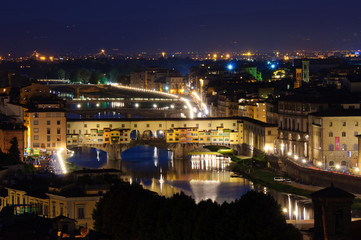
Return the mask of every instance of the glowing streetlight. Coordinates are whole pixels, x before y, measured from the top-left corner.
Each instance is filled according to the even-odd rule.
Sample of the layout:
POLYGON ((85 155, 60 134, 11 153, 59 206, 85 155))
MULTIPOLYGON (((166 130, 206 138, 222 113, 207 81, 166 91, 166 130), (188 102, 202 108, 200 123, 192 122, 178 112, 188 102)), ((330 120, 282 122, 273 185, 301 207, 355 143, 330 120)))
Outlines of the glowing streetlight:
POLYGON ((230 63, 230 64, 227 65, 227 69, 231 71, 232 70, 234 69, 234 65, 230 63))

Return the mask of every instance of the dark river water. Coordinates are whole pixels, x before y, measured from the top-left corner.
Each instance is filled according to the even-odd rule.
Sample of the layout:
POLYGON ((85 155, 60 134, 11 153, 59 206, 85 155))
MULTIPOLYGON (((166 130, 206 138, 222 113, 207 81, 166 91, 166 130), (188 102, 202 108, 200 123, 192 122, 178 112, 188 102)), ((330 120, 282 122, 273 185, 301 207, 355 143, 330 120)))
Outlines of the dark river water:
MULTIPOLYGON (((121 170, 125 174, 124 179, 130 182, 136 182, 143 185, 144 188, 158 193, 167 197, 171 196, 182 191, 186 194, 193 197, 196 202, 209 199, 220 203, 233 201, 239 198, 250 190, 260 191, 272 195, 281 206, 284 213, 288 219, 304 220, 313 219, 313 213, 311 200, 303 197, 277 192, 262 186, 256 185, 244 178, 237 177, 231 172, 226 169, 229 164, 229 159, 213 155, 208 155, 194 156, 186 160, 173 158, 173 152, 149 146, 137 146, 122 152, 121 170)), ((106 165, 106 153, 96 149, 88 149, 90 150, 76 151, 72 157, 66 160, 77 165, 93 168, 100 168, 106 165)))

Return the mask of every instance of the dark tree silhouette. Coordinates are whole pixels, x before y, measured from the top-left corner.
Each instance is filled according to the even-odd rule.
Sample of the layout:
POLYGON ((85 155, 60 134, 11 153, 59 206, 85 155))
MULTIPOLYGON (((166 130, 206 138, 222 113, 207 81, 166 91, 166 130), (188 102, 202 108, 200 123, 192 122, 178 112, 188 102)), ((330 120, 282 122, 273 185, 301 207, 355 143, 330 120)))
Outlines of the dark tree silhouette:
POLYGON ((13 137, 11 141, 10 142, 11 144, 8 155, 10 162, 15 164, 20 162, 21 161, 20 157, 20 153, 18 143, 18 141, 16 137, 13 137))
POLYGON ((98 202, 93 213, 93 218, 95 222, 95 229, 110 235, 115 239, 156 239, 197 240, 205 239, 209 240, 226 239, 243 239, 266 240, 271 239, 286 240, 291 239, 298 240, 302 239, 301 233, 291 225, 287 224, 280 207, 272 196, 251 191, 244 195, 241 199, 231 203, 218 204, 209 200, 196 204, 192 198, 183 194, 177 194, 170 198, 165 198, 144 189, 140 186, 123 183, 115 186, 98 202))

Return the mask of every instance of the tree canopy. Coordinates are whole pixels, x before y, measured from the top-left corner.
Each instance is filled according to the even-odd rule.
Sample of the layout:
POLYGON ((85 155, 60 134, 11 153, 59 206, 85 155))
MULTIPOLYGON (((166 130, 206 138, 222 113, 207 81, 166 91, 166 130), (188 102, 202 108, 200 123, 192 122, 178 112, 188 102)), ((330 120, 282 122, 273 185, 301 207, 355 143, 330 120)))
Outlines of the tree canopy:
POLYGON ((291 225, 287 224, 284 216, 281 211, 280 207, 270 195, 266 195, 252 191, 244 195, 241 199, 231 203, 224 203, 220 205, 210 200, 196 204, 192 198, 183 194, 177 194, 170 198, 165 198, 144 189, 140 186, 123 183, 114 187, 97 204, 93 214, 96 230, 110 235, 115 239, 195 239, 207 239, 211 240, 222 239, 246 239, 263 240, 276 239, 280 240, 293 239, 302 239, 301 233, 291 225))

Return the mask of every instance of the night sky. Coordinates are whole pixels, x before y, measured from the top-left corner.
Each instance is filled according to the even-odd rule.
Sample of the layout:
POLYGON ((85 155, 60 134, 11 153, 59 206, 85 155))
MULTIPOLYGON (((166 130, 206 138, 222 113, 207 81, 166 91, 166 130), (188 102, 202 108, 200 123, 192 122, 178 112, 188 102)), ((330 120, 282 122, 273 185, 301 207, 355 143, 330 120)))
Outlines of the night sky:
POLYGON ((158 52, 191 51, 233 51, 252 50, 271 51, 275 49, 282 50, 307 49, 361 49, 361 0, 329 0, 325 1, 311 0, 296 1, 290 0, 192 0, 173 1, 157 0, 153 1, 145 0, 135 0, 131 1, 117 0, 56 0, 1 0, 0 27, 0 56, 10 52, 15 55, 28 55, 35 50, 45 54, 63 54, 67 53, 80 54, 97 52, 102 48, 109 50, 118 49, 118 53, 158 52))

